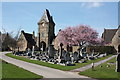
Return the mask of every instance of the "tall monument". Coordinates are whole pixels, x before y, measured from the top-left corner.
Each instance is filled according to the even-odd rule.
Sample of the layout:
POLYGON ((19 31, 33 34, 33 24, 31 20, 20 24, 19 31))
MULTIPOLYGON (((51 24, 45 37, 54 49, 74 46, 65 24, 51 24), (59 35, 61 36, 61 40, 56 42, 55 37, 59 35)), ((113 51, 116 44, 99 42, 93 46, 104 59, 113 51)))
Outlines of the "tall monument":
POLYGON ((52 42, 55 37, 54 30, 55 24, 52 17, 47 9, 44 11, 44 13, 42 17, 38 23, 38 32, 37 45, 39 48, 39 50, 41 50, 45 51, 46 47, 47 49, 49 45, 53 43, 52 42))

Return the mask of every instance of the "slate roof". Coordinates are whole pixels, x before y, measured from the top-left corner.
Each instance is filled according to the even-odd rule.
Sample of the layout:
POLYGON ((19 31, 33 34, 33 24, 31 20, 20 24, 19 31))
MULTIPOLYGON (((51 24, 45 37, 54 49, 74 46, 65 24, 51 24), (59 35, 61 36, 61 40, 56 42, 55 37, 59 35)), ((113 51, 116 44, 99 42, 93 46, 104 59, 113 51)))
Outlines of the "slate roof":
POLYGON ((104 29, 104 31, 102 35, 102 37, 105 42, 105 43, 109 43, 113 40, 112 39, 117 31, 119 29, 104 29))
POLYGON ((21 31, 23 34, 25 38, 28 43, 28 44, 36 46, 35 45, 36 43, 34 39, 32 34, 26 33, 23 31, 21 31))

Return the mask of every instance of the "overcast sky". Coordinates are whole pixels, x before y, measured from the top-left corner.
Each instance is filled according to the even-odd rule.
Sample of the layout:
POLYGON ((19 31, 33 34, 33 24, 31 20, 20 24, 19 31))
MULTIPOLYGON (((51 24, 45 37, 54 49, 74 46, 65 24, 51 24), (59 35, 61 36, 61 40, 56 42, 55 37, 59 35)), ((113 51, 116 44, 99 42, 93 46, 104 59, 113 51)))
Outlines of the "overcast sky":
POLYGON ((41 18, 43 14, 45 9, 48 9, 50 13, 53 17, 53 19, 56 25, 55 26, 55 34, 57 34, 59 30, 59 29, 63 29, 68 26, 76 26, 80 24, 90 25, 93 28, 98 31, 101 36, 102 31, 103 33, 104 28, 108 28, 113 29, 118 27, 118 3, 116 2, 6 2, 8 3, 4 2, 2 4, 2 27, 3 27, 8 31, 16 31, 20 28, 26 32, 32 33, 32 31, 35 31, 37 35, 38 31, 38 27, 37 23, 41 18))

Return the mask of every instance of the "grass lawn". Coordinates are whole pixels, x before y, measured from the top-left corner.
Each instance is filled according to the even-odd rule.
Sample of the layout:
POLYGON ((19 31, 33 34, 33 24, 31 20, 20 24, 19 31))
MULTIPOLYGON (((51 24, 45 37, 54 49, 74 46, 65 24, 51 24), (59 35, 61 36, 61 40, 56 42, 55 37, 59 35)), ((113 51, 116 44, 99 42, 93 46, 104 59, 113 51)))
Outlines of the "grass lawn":
POLYGON ((96 67, 95 66, 95 70, 93 72, 92 69, 89 69, 83 72, 81 72, 78 74, 88 76, 94 78, 96 78, 102 80, 120 80, 120 73, 115 72, 116 65, 115 67, 116 63, 115 65, 116 59, 117 58, 114 58, 110 60, 96 67), (114 64, 107 64, 110 62, 114 62, 114 64), (107 65, 110 65, 110 67, 107 67, 107 65), (101 68, 101 66, 102 66, 102 67, 101 68))
POLYGON ((23 69, 19 67, 9 63, 7 63, 4 61, 2 61, 2 80, 35 80, 43 78, 42 76, 37 75, 33 73, 23 69))
POLYGON ((109 57, 113 55, 109 55, 105 57, 101 58, 95 60, 87 61, 87 63, 76 63, 76 66, 64 66, 56 64, 53 64, 41 61, 35 60, 30 60, 30 59, 19 56, 16 56, 11 53, 9 53, 5 55, 7 55, 7 56, 17 59, 28 62, 40 65, 49 67, 61 70, 66 71, 72 70, 78 68, 79 68, 92 63, 93 62, 97 62, 104 59, 109 57))
POLYGON ((0 80, 2 79, 2 60, 0 58, 0 80))

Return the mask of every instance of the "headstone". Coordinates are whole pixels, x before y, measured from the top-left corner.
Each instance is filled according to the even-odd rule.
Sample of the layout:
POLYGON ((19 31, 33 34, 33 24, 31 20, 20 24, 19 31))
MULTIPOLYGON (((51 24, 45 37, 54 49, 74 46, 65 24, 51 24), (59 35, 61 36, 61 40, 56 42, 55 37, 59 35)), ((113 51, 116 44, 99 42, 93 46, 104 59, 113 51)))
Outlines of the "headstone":
POLYGON ((65 63, 66 61, 65 65, 68 66, 76 66, 74 65, 76 64, 72 63, 71 58, 71 56, 69 52, 66 52, 65 57, 65 63))
POLYGON ((108 67, 110 67, 110 65, 105 66, 108 67))
POLYGON ((66 51, 64 50, 62 50, 62 54, 61 57, 60 55, 61 63, 65 63, 66 59, 66 51))
POLYGON ((31 54, 31 51, 28 47, 28 51, 27 54, 30 58, 31 54))
POLYGON ((54 49, 53 45, 49 45, 48 50, 49 59, 50 58, 54 58, 55 53, 55 49, 54 49))
POLYGON ((119 72, 120 72, 120 52, 117 56, 117 60, 116 64, 117 62, 116 67, 116 71, 119 72))
POLYGON ((92 71, 94 71, 94 61, 91 65, 92 67, 92 71))
POLYGON ((34 54, 34 45, 32 48, 32 56, 36 56, 34 54))
POLYGON ((63 44, 61 43, 60 42, 60 47, 58 51, 58 60, 57 58, 58 63, 60 63, 62 58, 63 48, 62 49, 63 44))
POLYGON ((83 56, 82 51, 80 51, 80 56, 83 56))
POLYGON ((102 55, 104 56, 103 57, 107 56, 107 53, 106 53, 102 55))
POLYGON ((60 44, 60 49, 59 53, 60 59, 62 56, 63 50, 62 46, 64 45, 61 43, 60 44))
POLYGON ((101 54, 98 56, 100 58, 104 56, 105 55, 101 54))
POLYGON ((78 52, 74 52, 73 55, 73 60, 74 62, 78 62, 78 58, 79 58, 78 52))
POLYGON ((43 49, 43 42, 42 44, 41 51, 45 51, 43 49))
POLYGON ((65 57, 65 61, 71 61, 70 53, 68 52, 66 52, 65 57))

